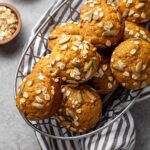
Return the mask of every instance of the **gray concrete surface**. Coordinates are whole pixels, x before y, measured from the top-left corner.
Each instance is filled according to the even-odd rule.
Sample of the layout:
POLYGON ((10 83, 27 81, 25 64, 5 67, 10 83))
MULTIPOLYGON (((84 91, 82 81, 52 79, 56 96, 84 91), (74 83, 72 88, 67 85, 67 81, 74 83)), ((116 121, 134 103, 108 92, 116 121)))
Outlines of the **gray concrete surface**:
MULTIPOLYGON (((2 2, 8 2, 12 4, 17 7, 21 14, 23 23, 23 27, 20 35, 13 42, 9 44, 4 46, 0 46, 0 150, 41 150, 36 140, 33 130, 29 127, 26 124, 20 116, 15 106, 15 103, 13 97, 13 85, 14 77, 18 62, 22 53, 22 48, 29 37, 32 28, 42 14, 48 7, 52 2, 54 0, 5 0, 2 2)), ((135 121, 137 132, 137 141, 135 150, 150 150, 150 108, 150 100, 136 104, 132 109, 133 114, 135 121)))

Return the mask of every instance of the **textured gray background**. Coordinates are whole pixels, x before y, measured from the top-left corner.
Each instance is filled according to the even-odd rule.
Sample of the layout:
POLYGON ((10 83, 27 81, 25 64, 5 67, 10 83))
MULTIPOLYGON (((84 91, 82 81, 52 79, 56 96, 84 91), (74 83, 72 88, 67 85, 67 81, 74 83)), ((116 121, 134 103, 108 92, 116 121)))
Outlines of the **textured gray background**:
MULTIPOLYGON (((0 150, 40 150, 40 148, 35 137, 33 130, 29 127, 26 124, 20 116, 15 106, 15 103, 13 97, 13 85, 16 68, 22 53, 22 49, 25 43, 28 39, 32 28, 42 14, 54 0, 5 0, 2 2, 8 2, 12 4, 17 7, 21 14, 23 23, 23 27, 20 35, 13 42, 9 44, 4 46, 0 46, 0 150)), ((132 109, 133 114, 135 121, 137 132, 137 141, 135 150, 150 150, 150 99, 135 105, 132 109)))

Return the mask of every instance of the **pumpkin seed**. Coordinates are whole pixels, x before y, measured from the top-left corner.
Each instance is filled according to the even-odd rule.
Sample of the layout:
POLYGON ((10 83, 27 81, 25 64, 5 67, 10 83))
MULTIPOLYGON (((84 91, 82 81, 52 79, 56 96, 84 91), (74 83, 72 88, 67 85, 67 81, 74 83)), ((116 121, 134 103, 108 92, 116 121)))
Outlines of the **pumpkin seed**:
POLYGON ((90 99, 91 100, 95 101, 96 99, 96 97, 90 92, 86 90, 84 90, 87 95, 90 99))
POLYGON ((67 107, 66 111, 66 115, 72 117, 73 121, 75 117, 73 112, 69 109, 67 107))
POLYGON ((124 71, 124 68, 122 67, 119 66, 121 65, 115 64, 114 63, 112 67, 117 70, 122 71, 124 71))
POLYGON ((118 11, 117 13, 117 17, 120 22, 122 22, 122 17, 118 11))
POLYGON ((138 73, 142 71, 143 63, 142 61, 141 61, 137 63, 135 69, 137 73, 138 71, 138 73))
POLYGON ((106 46, 102 44, 98 44, 94 46, 97 47, 99 49, 106 49, 106 46))
POLYGON ((62 116, 58 116, 59 120, 63 121, 64 119, 62 116))
POLYGON ((84 68, 84 72, 87 72, 92 65, 93 61, 91 60, 87 63, 85 63, 84 68))
POLYGON ((91 67, 87 73, 86 72, 85 79, 89 79, 91 76, 93 72, 93 69, 91 67))
POLYGON ((67 84, 68 87, 78 87, 78 85, 76 84, 67 84))
POLYGON ((81 92, 79 91, 77 94, 77 99, 79 103, 80 101, 80 104, 83 100, 81 92))
POLYGON ((49 35, 48 38, 49 40, 53 40, 57 38, 57 36, 51 35, 49 35))
POLYGON ((116 30, 108 30, 104 32, 103 33, 102 35, 106 37, 113 37, 117 35, 118 33, 118 31, 116 30))
POLYGON ((67 83, 75 84, 78 85, 78 82, 74 80, 66 80, 67 83))
POLYGON ((93 59, 92 62, 94 69, 97 69, 97 64, 96 59, 93 59))
POLYGON ((145 3, 140 3, 135 6, 136 9, 140 9, 145 6, 145 3))
POLYGON ((70 122, 73 122, 74 120, 75 119, 70 116, 65 116, 65 119, 70 122))
POLYGON ((128 16, 132 16, 135 12, 134 10, 130 10, 128 14, 128 16))

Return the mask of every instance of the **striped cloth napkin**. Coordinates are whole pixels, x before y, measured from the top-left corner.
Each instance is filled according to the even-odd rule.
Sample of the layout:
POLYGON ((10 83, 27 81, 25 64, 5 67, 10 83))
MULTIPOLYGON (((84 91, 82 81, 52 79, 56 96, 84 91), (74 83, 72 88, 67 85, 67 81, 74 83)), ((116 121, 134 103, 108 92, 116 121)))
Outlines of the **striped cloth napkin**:
MULTIPOLYGON (((37 132, 35 132, 37 138, 42 150, 133 150, 135 145, 135 139, 136 133, 135 131, 133 118, 130 112, 131 111, 129 111, 120 118, 115 122, 108 127, 104 129, 101 133, 93 135, 93 136, 78 140, 70 140, 72 141, 64 140, 66 141, 52 139, 41 134, 37 132)), ((33 30, 28 43, 30 43, 31 38, 32 39, 36 32, 40 27, 42 22, 46 19, 49 14, 50 16, 52 12, 59 7, 59 5, 65 0, 55 0, 55 1, 48 9, 41 18, 39 22, 36 24, 33 30)), ((146 99, 150 98, 150 87, 148 87, 143 89, 141 93, 137 99, 137 102, 146 99)), ((53 133, 57 135, 58 136, 60 135, 59 131, 55 129, 54 130, 50 129, 48 125, 44 125, 46 126, 41 127, 41 130, 46 131, 50 134, 53 133)), ((55 17, 60 21, 64 21, 66 20, 61 20, 62 16, 63 15, 67 15, 67 12, 63 11, 64 12, 58 12, 57 16, 55 17)), ((77 8, 75 7, 81 6, 83 1, 85 0, 80 0, 76 1, 73 1, 73 6, 71 6, 77 8)), ((150 24, 147 24, 146 27, 150 29, 150 24)), ((36 44, 36 45, 40 45, 40 41, 36 44)), ((25 74, 26 72, 26 67, 24 70, 25 74)), ((38 50, 38 46, 36 47, 38 50)))

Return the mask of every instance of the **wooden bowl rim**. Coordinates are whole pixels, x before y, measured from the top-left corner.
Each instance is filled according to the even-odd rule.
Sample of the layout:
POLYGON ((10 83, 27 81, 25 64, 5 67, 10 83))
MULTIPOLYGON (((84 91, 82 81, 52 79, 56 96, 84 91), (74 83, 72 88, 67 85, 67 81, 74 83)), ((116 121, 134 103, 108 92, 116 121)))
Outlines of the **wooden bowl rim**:
POLYGON ((10 4, 6 3, 1 3, 0 1, 0 6, 3 6, 8 8, 12 10, 12 11, 17 17, 18 21, 18 25, 17 29, 11 37, 7 39, 1 41, 0 39, 0 45, 2 45, 8 43, 14 39, 19 33, 21 29, 22 25, 21 17, 19 12, 15 7, 10 4))

